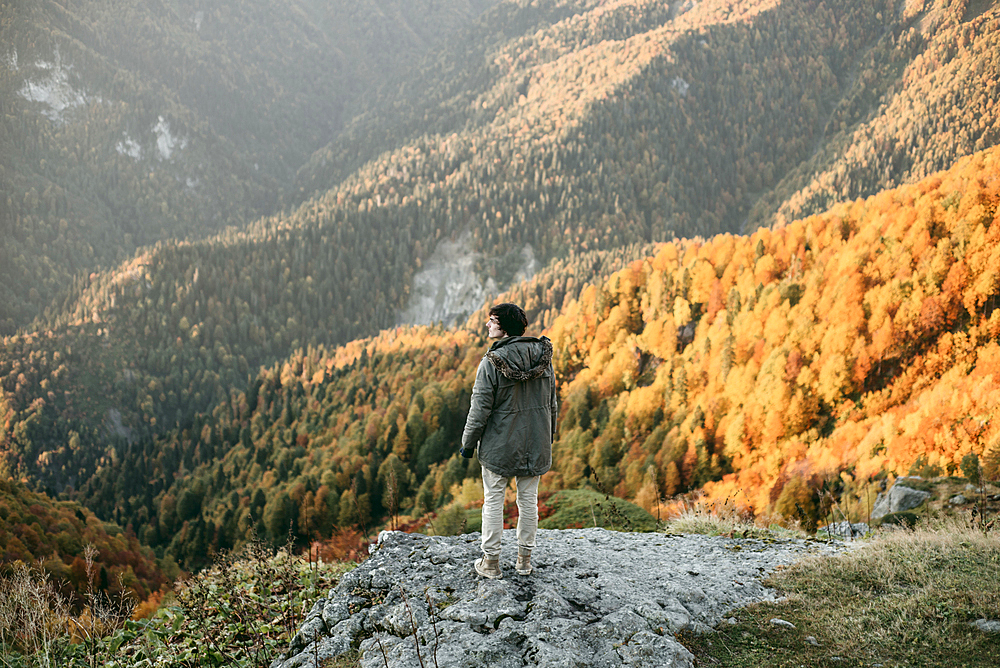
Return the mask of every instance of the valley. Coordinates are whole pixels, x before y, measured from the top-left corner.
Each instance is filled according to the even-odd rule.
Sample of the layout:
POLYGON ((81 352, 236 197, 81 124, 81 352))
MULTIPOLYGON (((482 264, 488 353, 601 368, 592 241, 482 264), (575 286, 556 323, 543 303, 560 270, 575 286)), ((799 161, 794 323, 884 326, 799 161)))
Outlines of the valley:
MULTIPOLYGON (((996 423, 996 245, 1000 12, 995 4, 940 0, 899 3, 726 0, 700 2, 527 0, 346 3, 173 1, 157 5, 39 2, 0 5, 0 337, 0 475, 10 488, 3 562, 37 557, 52 546, 38 532, 75 534, 97 521, 118 527, 166 572, 203 568, 219 550, 238 549, 255 532, 269 541, 302 544, 364 534, 399 518, 421 531, 436 517, 470 512, 477 468, 455 456, 477 362, 485 349, 483 307, 500 299, 516 300, 554 344, 562 410, 549 491, 595 489, 664 516, 687 499, 734 504, 757 517, 814 529, 834 504, 861 505, 872 486, 905 475, 953 475, 971 453, 989 477, 1000 475, 996 423), (32 528, 31 496, 77 507, 84 524, 32 528)), ((159 580, 143 577, 143 597, 159 580)))

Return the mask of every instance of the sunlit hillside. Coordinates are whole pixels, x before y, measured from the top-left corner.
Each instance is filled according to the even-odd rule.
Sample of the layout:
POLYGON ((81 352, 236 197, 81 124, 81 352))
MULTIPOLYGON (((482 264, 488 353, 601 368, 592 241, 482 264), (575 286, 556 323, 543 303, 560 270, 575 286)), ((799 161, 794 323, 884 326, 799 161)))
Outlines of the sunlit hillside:
MULTIPOLYGON (((582 257, 504 296, 521 301, 555 344, 561 406, 553 469, 543 482, 551 490, 590 484, 654 510, 677 494, 702 490, 707 501, 728 501, 763 516, 815 525, 826 494, 847 499, 889 476, 954 473, 971 452, 982 460, 987 478, 1000 475, 1000 433, 992 417, 1000 397, 995 380, 1000 367, 997 255, 1000 150, 993 150, 964 159, 947 172, 771 230, 663 244, 636 259, 619 258, 621 269, 591 284, 572 279, 576 267, 615 266, 598 256, 582 257), (553 312, 543 307, 547 299, 562 305, 553 312)), ((464 329, 399 328, 334 349, 308 349, 261 373, 245 392, 238 392, 190 428, 146 444, 107 466, 82 490, 87 503, 120 521, 141 516, 144 541, 163 545, 182 562, 193 563, 207 550, 241 543, 251 522, 278 541, 290 525, 302 541, 385 522, 391 510, 416 516, 441 509, 462 494, 462 482, 479 470, 456 454, 477 364, 486 345, 479 316, 464 329), (109 491, 126 471, 138 473, 133 482, 109 491)))
POLYGON ((972 451, 996 469, 991 365, 997 332, 994 230, 1000 5, 983 1, 645 0, 434 0, 319 4, 294 0, 141 3, 31 2, 0 5, 0 460, 0 473, 52 498, 64 494, 190 566, 245 539, 251 521, 277 541, 291 525, 298 541, 381 522, 394 508, 417 515, 442 509, 477 469, 451 458, 482 346, 481 312, 464 327, 397 328, 422 270, 444 243, 466 246, 475 288, 522 302, 555 342, 564 410, 549 489, 598 484, 651 510, 676 493, 697 491, 772 514, 814 522, 824 493, 852 493, 873 478, 913 471, 947 471, 972 451), (540 270, 526 283, 522 257, 540 270))
POLYGON ((590 470, 615 483, 616 491, 648 506, 679 491, 703 487, 709 499, 731 499, 758 512, 793 516, 817 512, 817 492, 823 484, 860 483, 889 475, 954 472, 969 452, 986 459, 988 476, 1000 475, 1000 427, 993 419, 1000 396, 997 386, 1000 332, 997 205, 1000 200, 1000 152, 993 150, 960 160, 952 169, 914 184, 832 207, 827 212, 745 237, 729 236, 672 244, 590 290, 563 311, 550 328, 564 385, 561 435, 557 444, 555 486, 575 486, 590 470))
MULTIPOLYGON (((590 250, 740 230, 752 209, 788 175, 802 172, 818 147, 846 156, 862 154, 881 161, 892 142, 872 146, 843 139, 870 136, 866 128, 908 117, 912 122, 894 125, 925 136, 934 167, 995 138, 992 78, 971 76, 995 68, 996 9, 977 14, 958 4, 882 9, 863 3, 706 2, 692 8, 636 0, 597 4, 555 1, 535 3, 500 2, 457 38, 375 93, 375 101, 299 171, 298 186, 306 199, 297 208, 197 241, 171 239, 146 248, 110 271, 78 273, 72 288, 32 330, 4 340, 0 371, 10 425, 0 437, 10 466, 57 490, 84 483, 110 449, 171 427, 186 427, 257 373, 302 346, 340 344, 392 325, 408 302, 414 277, 440 241, 468 235, 481 279, 509 286, 527 248, 544 264, 590 250), (976 92, 979 107, 941 127, 930 110, 900 118, 890 105, 903 98, 951 99, 959 90, 976 92), (74 431, 82 448, 72 457, 64 446, 74 431), (961 33, 946 62, 934 54, 961 33), (823 129, 835 117, 837 134, 823 129)), ((848 193, 864 195, 919 172, 881 168, 853 181, 848 193)))
POLYGON ((290 179, 313 152, 328 143, 355 112, 360 96, 474 20, 493 0, 418 0, 379 4, 340 0, 318 3, 296 0, 265 0, 249 3, 226 0, 169 0, 157 3, 135 2, 17 0, 0 4, 0 292, 0 335, 9 335, 58 307, 79 280, 128 259, 139 248, 160 240, 206 237, 230 225, 240 226, 280 209, 289 197, 290 179))

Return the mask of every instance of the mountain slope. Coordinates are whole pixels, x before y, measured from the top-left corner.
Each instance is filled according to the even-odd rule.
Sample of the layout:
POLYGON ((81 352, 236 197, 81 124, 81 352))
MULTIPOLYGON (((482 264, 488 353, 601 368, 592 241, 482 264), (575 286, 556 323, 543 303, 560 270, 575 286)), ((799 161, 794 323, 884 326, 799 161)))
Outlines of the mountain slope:
POLYGON ((341 1, 321 5, 297 0, 268 0, 256 3, 177 0, 151 4, 131 1, 62 3, 29 1, 2 5, 0 68, 0 211, 0 335, 22 329, 70 290, 74 279, 121 262, 141 247, 159 240, 205 236, 280 209, 290 178, 308 156, 334 136, 360 95, 377 81, 367 61, 374 44, 387 40, 393 47, 380 49, 378 74, 391 74, 474 18, 488 3, 463 0, 403 3, 387 15, 374 6, 341 1), (397 39, 416 30, 425 36, 417 40, 397 39))
MULTIPOLYGON (((301 205, 199 241, 170 239, 145 248, 115 268, 78 277, 70 294, 30 331, 4 339, 0 365, 0 447, 14 469, 53 489, 84 487, 98 468, 168 429, 203 429, 203 417, 250 385, 260 365, 272 366, 300 347, 340 344, 391 325, 406 303, 414 275, 438 242, 467 233, 483 256, 479 272, 504 287, 517 271, 513 262, 528 246, 553 266, 573 253, 740 229, 747 217, 820 206, 826 195, 810 201, 790 194, 815 172, 830 168, 826 155, 879 164, 880 170, 858 170, 848 191, 865 195, 993 139, 993 82, 971 75, 995 67, 996 6, 977 14, 964 3, 909 4, 896 13, 892 5, 863 3, 704 2, 689 11, 640 0, 603 3, 501 2, 452 43, 432 52, 406 79, 390 79, 336 140, 314 155, 296 176, 301 205), (914 167, 898 162, 892 143, 866 140, 869 127, 903 136, 911 126, 891 120, 904 99, 948 100, 962 91, 978 91, 982 116, 956 110, 955 126, 946 127, 931 115, 912 114, 935 156, 914 167), (75 453, 67 447, 74 432, 82 446, 75 453)), ((718 476, 706 445, 701 474, 688 476, 672 455, 682 487, 718 476)), ((612 412, 609 395, 586 409, 599 424, 612 412)), ((100 508, 112 508, 122 499, 99 483, 100 508)), ((580 371, 583 359, 565 360, 567 381, 580 371)), ((578 474, 604 465, 581 454, 578 474)), ((51 194, 32 206, 60 209, 51 194)), ((16 119, 7 115, 11 137, 20 137, 16 119)), ((609 458, 621 446, 601 442, 609 458)))
POLYGON ((140 545, 131 528, 125 531, 116 525, 103 523, 90 511, 71 501, 54 501, 42 494, 30 491, 25 485, 13 480, 0 480, 0 575, 8 576, 11 565, 19 561, 26 564, 39 563, 48 573, 61 594, 67 597, 71 606, 78 610, 86 605, 88 588, 93 587, 93 592, 114 595, 129 593, 138 601, 144 601, 177 574, 176 563, 170 573, 164 573, 150 548, 140 545), (93 548, 92 572, 88 574, 85 553, 87 545, 93 548))
POLYGON ((565 309, 550 328, 564 378, 561 434, 554 457, 560 462, 552 484, 572 487, 594 470, 619 493, 649 507, 678 491, 702 487, 708 500, 816 522, 823 490, 868 495, 872 481, 900 474, 951 473, 970 455, 984 461, 988 477, 1000 475, 996 385, 1000 318, 996 265, 1000 187, 997 148, 961 160, 944 173, 771 230, 762 229, 749 237, 727 237, 667 246, 654 257, 631 266, 565 309))
MULTIPOLYGON (((242 541, 251 522, 257 522, 259 533, 280 542, 291 524, 297 537, 327 536, 337 527, 381 517, 389 505, 384 494, 388 472, 381 463, 398 449, 398 503, 419 503, 428 511, 451 499, 450 487, 473 473, 449 461, 462 427, 482 337, 478 325, 473 332, 421 327, 389 330, 372 339, 358 340, 337 349, 309 348, 259 373, 249 385, 196 418, 193 424, 129 446, 122 442, 97 464, 93 478, 80 480, 77 497, 103 516, 122 519, 143 517, 142 540, 160 546, 190 566, 203 562, 207 550, 230 547, 242 541), (351 495, 361 498, 356 509, 351 495)), ((540 324, 552 317, 562 303, 576 298, 591 280, 604 278, 645 253, 642 248, 625 251, 586 253, 544 271, 506 295, 524 304, 533 320, 540 324)), ((65 453, 51 456, 51 474, 66 462, 65 453)))
MULTIPOLYGON (((104 451, 111 410, 121 414, 125 430, 184 422, 219 399, 257 367, 283 357, 295 344, 342 342, 392 324, 406 301, 411 278, 436 241, 468 230, 477 248, 488 252, 480 271, 502 286, 512 280, 512 262, 529 243, 546 260, 576 250, 611 248, 706 228, 720 230, 724 197, 705 210, 716 180, 733 162, 726 136, 712 138, 717 123, 691 101, 698 96, 710 99, 762 79, 760 72, 715 80, 712 75, 737 52, 791 78, 786 93, 778 94, 756 126, 761 133, 800 131, 793 102, 823 95, 829 78, 807 66, 830 49, 834 65, 878 28, 877 20, 863 2, 840 18, 851 37, 839 46, 806 9, 744 2, 742 12, 723 14, 701 9, 671 19, 653 4, 620 2, 585 13, 566 11, 567 2, 498 6, 481 25, 506 36, 503 48, 525 63, 536 83, 529 83, 522 104, 511 106, 518 71, 494 67, 499 78, 472 99, 484 115, 462 133, 424 137, 363 167, 333 189, 284 214, 198 242, 162 242, 114 270, 83 280, 37 332, 52 332, 56 339, 10 338, 1 373, 15 424, 25 425, 14 447, 24 467, 34 471, 39 453, 61 448, 70 429, 82 435, 90 462, 104 451), (21 368, 33 355, 51 360, 56 350, 79 361, 46 380, 53 387, 37 391, 43 375, 21 368), (725 56, 708 61, 701 33, 711 37, 725 56), (691 165, 674 184, 669 174, 680 162, 679 150, 691 165), (678 90, 680 74, 691 79, 690 90, 678 90), (99 394, 79 392, 86 383, 102 388, 99 394), (40 407, 48 415, 29 422, 40 407), (688 220, 696 208, 699 222, 688 220), (696 190, 683 184, 705 183, 696 190)), ((761 139, 746 132, 733 151, 746 151, 761 139)), ((76 472, 48 483, 72 484, 76 472)), ((747 173, 760 171, 747 161, 747 173)))
POLYGON ((995 3, 956 3, 919 10, 919 3, 908 3, 901 21, 892 27, 892 38, 881 41, 866 54, 854 76, 853 85, 826 122, 824 137, 813 156, 794 170, 756 204, 748 220, 749 229, 779 221, 788 221, 824 210, 837 201, 870 195, 874 186, 889 188, 917 180, 949 166, 958 158, 997 144, 1000 139, 1000 70, 1000 13, 995 3))
MULTIPOLYGON (((561 409, 552 471, 544 480, 549 490, 594 485, 653 510, 677 493, 699 492, 707 502, 729 502, 748 512, 814 526, 832 500, 864 505, 888 476, 954 472, 974 454, 989 479, 1000 475, 1000 432, 992 417, 1000 403, 995 381, 1000 370, 1000 283, 994 261, 1000 241, 1000 149, 965 158, 948 172, 749 237, 726 236, 662 244, 640 259, 587 257, 537 278, 504 297, 530 304, 532 318, 554 342, 561 409), (574 272, 606 271, 624 260, 628 265, 593 284, 569 279, 574 272)), ((463 484, 478 468, 456 454, 476 368, 484 347, 481 312, 463 329, 399 328, 333 350, 307 350, 272 368, 192 427, 125 450, 81 488, 81 499, 118 521, 148 517, 142 536, 191 566, 209 549, 241 542, 252 521, 276 540, 289 528, 303 541, 354 525, 371 526, 395 511, 418 514, 438 510, 462 495, 463 484), (114 487, 125 471, 136 473, 133 484, 114 487)))

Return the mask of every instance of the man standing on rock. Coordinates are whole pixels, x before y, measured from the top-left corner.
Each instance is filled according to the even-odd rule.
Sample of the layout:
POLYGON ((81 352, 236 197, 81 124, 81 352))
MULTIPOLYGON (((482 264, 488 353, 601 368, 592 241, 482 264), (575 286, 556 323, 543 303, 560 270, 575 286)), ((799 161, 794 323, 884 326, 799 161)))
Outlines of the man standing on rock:
POLYGON ((535 543, 538 519, 537 495, 539 479, 551 466, 551 448, 554 437, 558 412, 554 373, 551 362, 553 349, 549 338, 522 336, 528 324, 524 311, 515 304, 503 303, 491 307, 487 324, 488 336, 494 342, 479 365, 473 389, 471 405, 462 439, 461 455, 470 459, 478 444, 484 490, 484 503, 482 509, 482 558, 475 562, 475 569, 482 576, 493 579, 502 577, 499 561, 503 523, 504 494, 509 478, 516 478, 518 517, 517 530, 518 554, 515 569, 521 575, 531 574, 530 556, 535 543))

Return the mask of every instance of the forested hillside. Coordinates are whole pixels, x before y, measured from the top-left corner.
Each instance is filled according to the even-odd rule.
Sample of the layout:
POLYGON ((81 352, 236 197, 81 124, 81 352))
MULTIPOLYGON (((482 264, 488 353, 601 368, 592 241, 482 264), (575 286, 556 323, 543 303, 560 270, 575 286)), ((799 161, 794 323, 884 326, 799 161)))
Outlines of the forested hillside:
MULTIPOLYGON (((763 516, 816 524, 830 498, 856 499, 890 476, 954 472, 972 454, 983 463, 986 477, 1000 476, 1000 431, 993 418, 1000 400, 995 381, 1000 370, 1000 282, 995 261, 1000 236, 1000 149, 969 157, 942 174, 770 230, 661 244, 633 260, 628 255, 582 255, 503 296, 529 305, 529 315, 553 341, 562 404, 552 472, 545 477, 546 489, 573 489, 586 482, 653 510, 675 494, 702 489, 708 501, 729 501, 763 516), (617 265, 624 268, 597 282, 576 281, 574 275, 605 274, 617 265)), ((144 526, 141 537, 191 567, 209 551, 242 542, 251 524, 276 541, 291 529, 301 541, 330 536, 337 528, 372 527, 394 512, 418 515, 440 509, 462 494, 460 485, 479 468, 456 455, 477 365, 486 346, 481 312, 463 329, 399 328, 336 349, 307 349, 266 371, 195 425, 125 451, 81 489, 82 498, 103 515, 144 526)))
POLYGON ((572 488, 590 475, 649 508, 674 492, 700 488, 767 512, 809 514, 815 491, 841 479, 924 466, 946 469, 994 432, 963 406, 967 440, 911 416, 939 361, 988 359, 995 277, 965 249, 987 247, 995 208, 994 153, 983 153, 938 183, 926 175, 997 141, 1000 7, 984 1, 724 0, 694 2, 530 0, 366 3, 263 2, 29 2, 0 4, 0 194, 0 470, 52 495, 66 493, 189 564, 243 539, 251 517, 276 539, 291 524, 300 540, 384 516, 392 504, 430 511, 445 503, 468 470, 448 461, 482 340, 478 315, 467 329, 392 329, 423 263, 441 241, 470 238, 480 274, 525 303, 557 343, 565 409, 552 486, 572 488), (548 268, 527 284, 510 286, 526 248, 548 268), (901 446, 914 424, 938 440, 901 446), (863 204, 836 205, 924 178, 863 204), (870 443, 876 413, 896 416, 870 443), (606 283, 617 262, 648 256, 606 283))
POLYGON ((70 292, 75 280, 128 259, 137 248, 162 240, 205 237, 229 225, 241 225, 282 208, 292 176, 313 151, 327 143, 353 114, 360 95, 472 20, 489 1, 449 0, 397 3, 382 10, 370 3, 273 0, 254 2, 171 0, 163 3, 19 0, 0 4, 0 235, 0 336, 26 326, 70 292))
POLYGON ((888 475, 954 473, 967 455, 983 460, 987 477, 1000 476, 1000 425, 996 424, 1000 321, 997 255, 1000 238, 1000 151, 994 149, 960 161, 947 172, 869 198, 836 205, 829 211, 746 237, 727 236, 666 246, 653 257, 636 263, 564 310, 548 330, 558 351, 557 365, 564 378, 562 424, 555 457, 560 462, 552 484, 573 487, 592 470, 615 485, 616 492, 648 507, 680 490, 702 487, 709 498, 813 523, 818 516, 820 491, 854 491, 888 475))
MULTIPOLYGON (((409 284, 437 241, 468 231, 476 249, 486 252, 480 271, 502 286, 509 282, 523 247, 529 244, 544 262, 579 251, 738 229, 754 200, 823 145, 823 111, 852 107, 844 127, 884 115, 883 103, 897 89, 931 80, 944 97, 968 77, 946 77, 926 49, 962 31, 948 68, 992 68, 999 52, 982 47, 994 40, 997 17, 993 9, 962 23, 967 9, 959 4, 900 14, 861 2, 830 7, 811 3, 703 3, 690 11, 642 1, 596 5, 554 2, 498 4, 461 40, 434 53, 394 98, 386 85, 379 99, 299 174, 303 192, 333 184, 293 210, 199 241, 163 241, 113 270, 77 278, 72 291, 35 331, 6 339, 0 369, 11 426, 4 435, 12 466, 38 477, 56 490, 85 481, 113 441, 190 423, 254 374, 301 345, 341 343, 391 325, 407 301, 409 284), (916 73, 896 81, 881 69, 866 69, 862 54, 880 49, 916 73), (72 431, 80 436, 81 452, 71 459, 66 445, 72 431), (858 97, 870 79, 888 92, 858 97), (364 165, 350 174, 322 170, 357 162, 364 165), (414 137, 423 118, 430 130, 414 137), (364 158, 397 144, 373 160, 364 158)), ((962 152, 952 126, 938 127, 933 117, 914 116, 926 135, 955 154, 962 152)), ((968 116, 963 134, 991 140, 993 116, 968 116)), ((877 190, 885 174, 859 188, 877 190)), ((995 92, 983 78, 984 101, 995 92)))
POLYGON ((124 531, 117 525, 102 522, 89 510, 72 501, 53 501, 43 494, 33 492, 18 482, 0 479, 0 576, 7 576, 10 565, 18 561, 27 564, 40 563, 72 607, 78 610, 85 605, 88 589, 114 595, 129 593, 138 601, 144 600, 179 573, 175 563, 167 561, 161 569, 150 548, 140 544, 131 527, 124 531), (87 546, 92 549, 90 571, 87 562, 87 546))
POLYGON ((996 3, 989 0, 947 3, 926 1, 905 3, 901 22, 893 27, 893 39, 882 39, 867 52, 853 74, 853 86, 826 122, 822 139, 812 157, 790 172, 771 192, 762 196, 750 214, 747 229, 795 219, 824 210, 835 202, 873 194, 877 190, 911 182, 950 166, 957 158, 997 144, 1000 139, 1000 62, 997 57, 1000 49, 996 3))
MULTIPOLYGON (((196 419, 189 428, 172 430, 160 439, 147 439, 133 447, 122 444, 99 462, 97 474, 79 489, 79 498, 102 515, 142 525, 141 539, 148 544, 162 546, 189 566, 200 564, 209 549, 229 548, 244 539, 252 521, 261 534, 281 543, 291 527, 300 540, 328 537, 338 527, 370 526, 387 513, 386 477, 392 469, 397 477, 396 507, 419 505, 426 512, 452 500, 451 485, 478 471, 465 461, 450 460, 464 425, 472 379, 482 351, 482 318, 473 318, 464 331, 435 328, 399 328, 339 348, 309 347, 280 364, 262 370, 250 384, 196 419)), ((505 295, 526 305, 529 316, 540 325, 552 318, 593 280, 602 280, 651 250, 635 247, 613 252, 591 252, 562 261, 505 295)))

